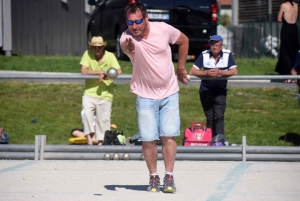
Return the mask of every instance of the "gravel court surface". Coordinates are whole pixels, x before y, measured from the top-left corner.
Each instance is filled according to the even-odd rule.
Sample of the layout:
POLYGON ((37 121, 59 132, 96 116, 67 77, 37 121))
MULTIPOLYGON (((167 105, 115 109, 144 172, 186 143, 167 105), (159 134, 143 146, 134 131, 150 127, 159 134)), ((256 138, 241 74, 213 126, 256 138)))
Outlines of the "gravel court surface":
MULTIPOLYGON (((176 161, 174 175, 177 190, 176 194, 154 193, 148 193, 146 190, 149 179, 145 161, 115 161, 93 160, 65 160, 41 161, 19 160, 0 160, 0 200, 88 200, 141 200, 145 201, 152 200, 170 200, 174 201, 203 200, 213 201, 226 200, 299 200, 300 194, 300 163, 274 162, 237 162, 223 161, 219 162, 215 161, 176 161)), ((160 175, 162 184, 164 170, 164 165, 161 159, 158 163, 158 172, 160 175)))

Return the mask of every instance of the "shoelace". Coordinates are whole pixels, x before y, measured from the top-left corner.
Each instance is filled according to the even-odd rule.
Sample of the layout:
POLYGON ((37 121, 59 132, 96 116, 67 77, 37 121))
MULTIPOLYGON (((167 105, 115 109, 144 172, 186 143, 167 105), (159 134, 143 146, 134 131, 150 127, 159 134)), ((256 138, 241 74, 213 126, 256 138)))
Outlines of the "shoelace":
POLYGON ((152 186, 156 186, 159 182, 159 178, 157 177, 152 177, 150 180, 150 185, 152 186))
POLYGON ((166 184, 173 185, 174 181, 172 175, 167 175, 166 179, 165 177, 165 182, 166 184))

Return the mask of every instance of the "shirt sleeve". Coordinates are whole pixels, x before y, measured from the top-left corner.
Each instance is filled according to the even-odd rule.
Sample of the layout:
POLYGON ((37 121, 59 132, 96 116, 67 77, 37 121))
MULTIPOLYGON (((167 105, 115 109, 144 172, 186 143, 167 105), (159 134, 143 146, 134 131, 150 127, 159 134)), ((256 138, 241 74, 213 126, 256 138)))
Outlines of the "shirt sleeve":
POLYGON ((163 23, 167 26, 167 30, 169 34, 169 43, 174 44, 175 44, 175 43, 179 37, 181 32, 177 29, 170 25, 166 23, 163 23))
POLYGON ((113 67, 117 69, 120 69, 120 66, 117 59, 113 53, 112 53, 110 57, 110 61, 111 67, 113 67))
POLYGON ((203 54, 201 53, 198 57, 194 64, 193 63, 193 67, 195 67, 199 69, 200 70, 203 66, 203 54))
POLYGON ((237 66, 234 60, 232 53, 230 52, 228 60, 228 65, 229 69, 236 67, 237 67, 237 66))
POLYGON ((86 50, 83 55, 81 59, 80 64, 81 66, 85 66, 89 67, 90 63, 89 59, 88 50, 86 50))

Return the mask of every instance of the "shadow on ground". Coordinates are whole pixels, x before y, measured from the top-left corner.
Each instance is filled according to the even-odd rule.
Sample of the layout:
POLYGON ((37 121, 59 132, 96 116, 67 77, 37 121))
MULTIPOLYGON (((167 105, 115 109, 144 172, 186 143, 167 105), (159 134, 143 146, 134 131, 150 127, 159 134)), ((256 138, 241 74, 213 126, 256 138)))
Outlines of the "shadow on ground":
POLYGON ((284 135, 279 137, 279 140, 286 141, 284 142, 289 142, 293 143, 294 146, 300 146, 300 134, 296 133, 287 133, 284 135))
POLYGON ((145 185, 106 185, 104 186, 107 190, 111 190, 115 191, 117 187, 118 188, 122 188, 131 190, 140 191, 147 191, 147 187, 149 186, 145 185))

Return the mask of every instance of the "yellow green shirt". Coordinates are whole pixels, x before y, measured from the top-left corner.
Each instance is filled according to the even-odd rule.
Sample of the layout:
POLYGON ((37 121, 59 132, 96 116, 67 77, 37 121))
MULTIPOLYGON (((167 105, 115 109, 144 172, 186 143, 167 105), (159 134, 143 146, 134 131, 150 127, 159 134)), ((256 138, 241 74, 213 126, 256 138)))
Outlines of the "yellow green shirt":
MULTIPOLYGON (((99 70, 105 72, 111 67, 118 69, 120 68, 120 66, 114 54, 110 52, 106 51, 105 52, 104 56, 100 63, 97 62, 95 58, 94 53, 90 50, 86 50, 81 59, 80 64, 82 66, 87 66, 89 70, 99 70)), ((100 98, 106 100, 112 101, 113 99, 113 80, 109 79, 99 83, 97 79, 86 79, 85 82, 85 88, 84 95, 100 98)))

